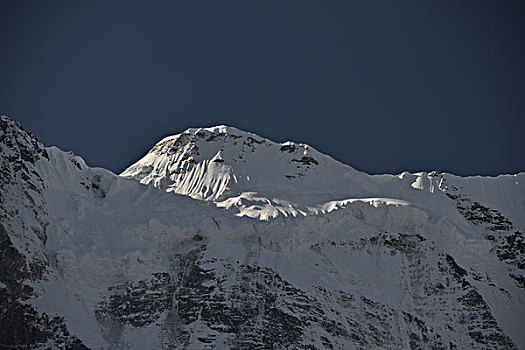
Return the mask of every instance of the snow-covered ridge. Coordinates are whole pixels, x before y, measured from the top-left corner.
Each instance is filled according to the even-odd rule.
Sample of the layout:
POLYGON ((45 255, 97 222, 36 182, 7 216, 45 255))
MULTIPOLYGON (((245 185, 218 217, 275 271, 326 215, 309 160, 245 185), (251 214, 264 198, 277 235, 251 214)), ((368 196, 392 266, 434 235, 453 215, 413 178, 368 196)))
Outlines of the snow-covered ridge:
POLYGON ((335 201, 343 203, 369 193, 365 188, 369 179, 366 175, 319 152, 307 144, 291 142, 277 143, 248 132, 231 127, 221 125, 208 128, 191 128, 179 134, 162 139, 140 160, 124 171, 120 176, 134 178, 145 184, 151 184, 166 191, 187 195, 194 198, 215 201, 219 207, 237 210, 237 215, 257 218, 265 220, 281 215, 288 216, 305 215, 333 210, 337 207, 329 204, 335 201))
MULTIPOLYGON (((134 178, 144 184, 150 184, 166 191, 185 195, 198 199, 215 202, 217 206, 232 210, 235 215, 266 220, 282 216, 314 215, 330 211, 357 200, 372 198, 385 198, 385 204, 402 202, 406 205, 428 207, 427 194, 443 198, 445 192, 460 188, 474 195, 474 199, 510 215, 521 225, 525 225, 523 218, 525 209, 524 173, 496 177, 472 177, 464 178, 445 173, 423 172, 412 174, 406 172, 398 176, 388 175, 373 176, 357 171, 350 166, 341 163, 306 144, 293 142, 277 143, 252 133, 223 125, 206 128, 191 128, 179 134, 163 138, 141 159, 121 173, 121 177, 134 178)), ((435 208, 440 216, 447 215, 446 207, 452 203, 447 199, 435 208)))

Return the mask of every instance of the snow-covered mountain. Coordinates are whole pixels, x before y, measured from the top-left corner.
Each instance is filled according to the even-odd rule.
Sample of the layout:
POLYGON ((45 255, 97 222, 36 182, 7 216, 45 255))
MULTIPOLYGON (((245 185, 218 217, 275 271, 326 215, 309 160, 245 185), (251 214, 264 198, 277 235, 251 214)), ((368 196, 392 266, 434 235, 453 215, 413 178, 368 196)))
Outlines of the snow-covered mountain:
MULTIPOLYGON (((173 192, 204 200, 213 201, 217 206, 233 209, 238 216, 246 216, 267 220, 281 215, 288 216, 308 215, 331 211, 347 203, 358 201, 402 205, 410 203, 414 205, 423 204, 427 198, 434 198, 420 192, 429 192, 444 196, 445 192, 463 188, 471 196, 505 212, 511 212, 515 219, 523 226, 525 202, 524 192, 518 183, 523 174, 494 178, 480 177, 463 179, 452 175, 434 172, 411 174, 370 176, 317 151, 308 145, 294 142, 276 143, 262 137, 227 126, 217 126, 209 128, 191 128, 180 134, 164 138, 159 142, 141 159, 124 171, 120 176, 134 178, 144 184, 151 184, 168 192, 173 192)), ((438 210, 443 206, 439 202, 438 210)))
POLYGON ((430 348, 441 349, 464 348, 502 349, 525 348, 525 240, 525 173, 494 177, 461 177, 439 172, 370 176, 339 162, 305 144, 290 142, 280 144, 228 126, 194 129, 161 140, 153 149, 119 176, 107 170, 88 167, 81 158, 54 147, 44 147, 36 137, 5 116, 0 119, 0 306, 0 348, 62 348, 89 349, 322 348, 430 348))
POLYGON ((228 208, 235 207, 238 211, 238 215, 265 219, 274 218, 280 215, 305 215, 314 209, 315 204, 336 198, 342 198, 350 192, 355 193, 363 192, 360 174, 348 166, 344 165, 306 145, 289 142, 279 144, 250 133, 226 126, 218 126, 210 128, 189 129, 180 134, 166 138, 157 143, 147 155, 124 171, 121 176, 134 178, 145 184, 152 184, 167 191, 187 195, 197 199, 212 200, 219 206, 228 208))

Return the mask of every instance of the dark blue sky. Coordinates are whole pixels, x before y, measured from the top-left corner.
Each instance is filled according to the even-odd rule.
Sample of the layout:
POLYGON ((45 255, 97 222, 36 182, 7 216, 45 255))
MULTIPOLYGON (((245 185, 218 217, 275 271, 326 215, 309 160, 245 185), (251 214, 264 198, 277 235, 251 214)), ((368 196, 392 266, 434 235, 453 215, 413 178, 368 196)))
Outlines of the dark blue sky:
POLYGON ((358 169, 374 174, 437 169, 463 175, 511 173, 525 170, 525 10, 524 1, 272 1, 5 1, 0 2, 0 113, 10 115, 39 136, 46 145, 55 145, 83 156, 90 165, 106 167, 118 173, 141 156, 159 139, 190 127, 228 124, 278 141, 303 141, 358 169))

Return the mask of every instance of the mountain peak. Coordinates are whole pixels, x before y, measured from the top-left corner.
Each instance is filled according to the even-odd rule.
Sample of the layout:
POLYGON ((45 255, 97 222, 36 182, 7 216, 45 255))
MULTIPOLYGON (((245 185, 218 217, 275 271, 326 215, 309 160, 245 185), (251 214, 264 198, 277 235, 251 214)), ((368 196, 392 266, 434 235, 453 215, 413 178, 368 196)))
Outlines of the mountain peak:
MULTIPOLYGON (((454 188, 451 181, 457 181, 447 174, 445 183, 444 175, 436 173, 406 174, 400 177, 387 175, 371 176, 360 172, 320 152, 306 144, 293 142, 277 143, 254 134, 231 127, 220 125, 207 128, 191 128, 179 134, 165 138, 159 142, 141 159, 121 173, 122 177, 132 178, 168 192, 173 192, 202 200, 213 201, 217 206, 239 211, 235 214, 266 220, 282 215, 305 215, 334 210, 349 203, 361 201, 375 205, 379 203, 397 205, 402 197, 405 203, 425 203, 425 192, 442 192, 449 188, 454 188)), ((507 201, 503 201, 496 206, 501 209, 508 209, 507 201)))
POLYGON ((152 184, 167 191, 187 195, 194 198, 217 201, 240 196, 244 193, 265 193, 264 198, 280 198, 285 192, 292 196, 301 196, 306 192, 324 190, 338 190, 342 175, 356 170, 343 164, 305 144, 292 142, 277 143, 252 133, 228 126, 220 125, 206 128, 191 128, 179 134, 167 137, 158 142, 144 157, 124 171, 121 176, 134 178, 145 184, 152 184))
POLYGON ((189 128, 184 132, 187 133, 191 133, 195 134, 199 132, 211 133, 216 134, 248 134, 255 135, 255 134, 241 130, 237 128, 230 126, 221 124, 221 125, 212 126, 210 127, 193 128, 189 128))
POLYGON ((161 140, 158 144, 182 138, 183 143, 185 139, 189 140, 195 138, 204 139, 210 142, 216 140, 220 136, 228 136, 235 139, 244 138, 265 139, 251 132, 244 131, 234 127, 225 125, 217 125, 209 127, 189 128, 181 133, 173 135, 168 136, 161 140))
POLYGON ((47 152, 38 137, 23 128, 19 123, 4 115, 0 116, 0 149, 2 154, 9 157, 11 162, 18 161, 26 161, 34 163, 42 156, 48 158, 47 152))

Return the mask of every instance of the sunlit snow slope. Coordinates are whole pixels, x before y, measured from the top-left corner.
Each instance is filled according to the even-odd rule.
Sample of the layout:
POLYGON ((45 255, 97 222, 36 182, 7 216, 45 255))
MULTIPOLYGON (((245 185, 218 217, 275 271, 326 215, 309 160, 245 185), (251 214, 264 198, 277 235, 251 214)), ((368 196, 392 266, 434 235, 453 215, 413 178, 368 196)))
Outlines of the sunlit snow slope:
POLYGON ((3 116, 0 125, 0 257, 0 348, 141 349, 370 349, 454 349, 458 348, 503 349, 525 348, 525 309, 524 174, 465 178, 438 172, 373 176, 357 171, 307 146, 290 142, 278 144, 246 132, 223 126, 187 131, 160 141, 145 157, 118 176, 104 169, 89 167, 80 157, 46 146, 11 119, 3 116))
MULTIPOLYGON (((500 176, 496 178, 484 177, 461 178, 450 174, 436 172, 411 174, 370 176, 341 163, 305 144, 292 142, 276 143, 252 133, 242 131, 232 127, 222 125, 208 128, 191 128, 179 134, 165 138, 156 144, 144 157, 124 171, 120 176, 134 178, 145 184, 151 184, 166 191, 187 195, 193 198, 214 201, 217 206, 232 209, 240 216, 247 216, 265 220, 279 216, 316 214, 330 211, 351 202, 362 201, 377 205, 382 204, 427 206, 429 196, 420 192, 432 193, 437 197, 444 197, 443 192, 461 189, 466 194, 490 207, 506 212, 522 227, 525 223, 523 216, 525 205, 524 174, 500 176)), ((443 206, 439 199, 437 207, 443 206)))
POLYGON ((369 192, 363 188, 362 175, 348 166, 340 163, 307 145, 290 142, 279 144, 250 133, 226 126, 219 126, 210 128, 189 129, 183 133, 163 139, 143 158, 124 171, 121 176, 135 178, 145 184, 151 184, 162 189, 190 196, 197 199, 214 200, 218 206, 237 209, 240 216, 245 215, 265 219, 275 217, 281 214, 295 216, 317 210, 316 206, 335 199, 347 199, 348 195, 359 196, 369 192))

